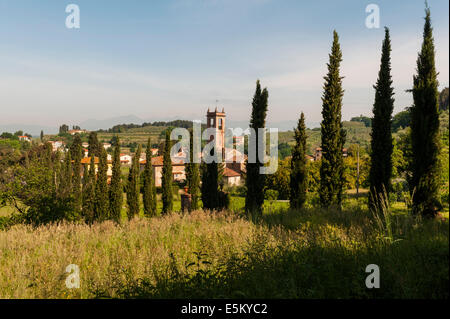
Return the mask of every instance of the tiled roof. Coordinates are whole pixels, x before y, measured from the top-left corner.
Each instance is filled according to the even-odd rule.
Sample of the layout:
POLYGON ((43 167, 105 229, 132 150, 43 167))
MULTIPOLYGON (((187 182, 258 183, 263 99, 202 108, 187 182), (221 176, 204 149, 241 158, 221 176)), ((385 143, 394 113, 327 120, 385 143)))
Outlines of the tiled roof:
MULTIPOLYGON (((150 160, 152 160, 152 166, 163 166, 163 156, 156 156, 158 157, 154 157, 150 160)), ((184 165, 184 161, 182 160, 175 160, 177 161, 172 160, 172 165, 175 166, 180 166, 184 165)), ((140 160, 140 164, 143 165, 147 164, 145 159, 142 160, 140 160)))
MULTIPOLYGON (((90 164, 91 162, 91 157, 86 157, 81 159, 81 164, 90 164)), ((99 158, 97 157, 94 158, 94 163, 97 164, 99 163, 99 158)))
POLYGON ((240 173, 237 172, 229 168, 225 167, 224 171, 223 176, 228 177, 235 177, 240 176, 240 173))

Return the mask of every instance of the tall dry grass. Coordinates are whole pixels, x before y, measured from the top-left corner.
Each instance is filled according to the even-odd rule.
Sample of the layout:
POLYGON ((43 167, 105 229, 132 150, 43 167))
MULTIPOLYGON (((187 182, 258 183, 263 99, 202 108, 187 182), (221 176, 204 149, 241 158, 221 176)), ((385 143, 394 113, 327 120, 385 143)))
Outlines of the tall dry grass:
POLYGON ((120 225, 110 222, 98 223, 91 226, 80 224, 69 224, 49 225, 36 228, 29 226, 19 225, 0 233, 0 298, 86 298, 93 297, 92 291, 100 289, 105 290, 110 296, 115 296, 114 288, 119 283, 146 277, 154 278, 166 274, 170 263, 174 261, 181 267, 195 259, 194 252, 201 252, 207 255, 209 261, 213 263, 233 255, 242 253, 246 246, 254 237, 264 233, 263 229, 244 220, 224 214, 211 214, 198 211, 187 215, 173 214, 160 218, 144 219, 138 218, 120 225), (80 267, 81 289, 66 289, 65 280, 68 275, 65 270, 69 264, 75 264, 80 267))
POLYGON ((137 218, 118 226, 111 222, 98 223, 91 226, 72 224, 49 225, 36 228, 18 225, 0 233, 0 298, 96 298, 100 297, 127 298, 216 298, 224 297, 277 298, 448 298, 448 221, 417 221, 409 216, 392 216, 387 229, 385 216, 374 217, 362 210, 333 211, 306 209, 301 211, 281 211, 265 215, 257 224, 229 213, 213 213, 198 211, 188 214, 174 214, 149 219, 137 218), (368 290, 365 286, 365 267, 371 263, 379 264, 382 274, 382 290, 368 290), (65 270, 70 263, 80 266, 81 288, 69 290, 64 283, 68 275, 65 270))

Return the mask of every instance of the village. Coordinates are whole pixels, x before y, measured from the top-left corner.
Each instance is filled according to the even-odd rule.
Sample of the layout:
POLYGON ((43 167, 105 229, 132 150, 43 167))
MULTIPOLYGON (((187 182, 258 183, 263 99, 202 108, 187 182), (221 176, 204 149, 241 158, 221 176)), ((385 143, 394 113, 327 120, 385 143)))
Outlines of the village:
MULTIPOLYGON (((248 156, 241 151, 245 142, 244 136, 233 136, 233 148, 226 148, 225 144, 226 120, 226 115, 224 110, 218 111, 216 106, 214 111, 207 110, 206 118, 207 128, 215 128, 215 132, 217 149, 223 152, 223 158, 222 185, 237 186, 242 185, 245 177, 245 162, 248 156)), ((172 156, 173 182, 183 183, 186 179, 186 165, 188 153, 186 149, 180 148, 179 152, 174 156, 172 156)), ((153 174, 154 182, 156 187, 161 187, 162 181, 163 156, 160 152, 160 148, 151 148, 153 174)), ((89 142, 82 142, 82 152, 83 156, 81 163, 83 168, 81 172, 82 176, 85 169, 89 170, 91 159, 89 156, 89 142)), ((112 144, 108 142, 101 142, 102 147, 108 152, 107 157, 107 162, 108 168, 107 172, 108 182, 109 184, 112 174, 112 157, 111 153, 113 148, 112 144)), ((56 136, 45 142, 50 143, 53 152, 59 151, 63 153, 68 151, 68 145, 62 140, 58 140, 56 136)), ((129 167, 132 162, 133 154, 127 153, 120 153, 120 163, 125 168, 129 167)), ((322 154, 322 148, 318 146, 314 148, 314 154, 306 155, 307 161, 320 161, 322 154)), ((89 134, 89 131, 81 129, 73 129, 66 132, 72 136, 79 134, 89 134)), ((139 161, 141 171, 143 171, 146 161, 146 153, 142 151, 139 161)), ((32 140, 30 136, 20 136, 18 139, 29 142, 32 140)), ((98 170, 99 158, 96 156, 94 160, 96 172, 98 170)), ((343 157, 347 157, 348 153, 347 148, 343 148, 343 157)))

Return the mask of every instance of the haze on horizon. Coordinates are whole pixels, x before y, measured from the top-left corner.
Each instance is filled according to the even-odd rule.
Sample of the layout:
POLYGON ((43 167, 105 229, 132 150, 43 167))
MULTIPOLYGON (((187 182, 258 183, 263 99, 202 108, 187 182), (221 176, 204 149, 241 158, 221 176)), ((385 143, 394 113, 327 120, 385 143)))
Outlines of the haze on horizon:
MULTIPOLYGON (((2 113, 0 124, 19 123, 55 127, 63 123, 78 124, 90 119, 102 120, 131 114, 147 121, 167 119, 203 120, 207 107, 214 108, 217 100, 220 108, 224 107, 229 118, 235 121, 248 121, 256 79, 269 89, 268 122, 293 121, 303 110, 309 123, 320 123, 322 87, 334 29, 338 30, 343 56, 342 71, 344 88, 343 119, 362 114, 370 116, 374 97, 373 89, 379 68, 384 26, 390 27, 392 42, 392 68, 395 92, 395 113, 412 104, 412 96, 405 90, 410 89, 422 38, 424 6, 423 0, 405 1, 376 1, 380 8, 380 29, 368 29, 365 25, 367 1, 347 1, 341 4, 334 1, 312 2, 263 0, 175 0, 144 3, 138 0, 127 1, 126 5, 111 1, 72 0, 81 8, 81 29, 66 29, 65 24, 67 3, 59 1, 0 0, 0 102, 2 113)), ((439 74, 440 89, 449 85, 449 3, 445 0, 429 0, 436 48, 436 63, 439 74)))

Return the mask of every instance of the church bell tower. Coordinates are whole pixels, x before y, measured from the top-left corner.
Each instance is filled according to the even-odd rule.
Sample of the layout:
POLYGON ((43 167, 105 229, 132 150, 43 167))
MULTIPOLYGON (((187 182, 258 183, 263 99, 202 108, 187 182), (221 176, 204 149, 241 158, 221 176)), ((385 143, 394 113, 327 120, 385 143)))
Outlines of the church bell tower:
MULTIPOLYGON (((221 154, 222 161, 224 161, 225 157, 225 112, 223 108, 221 112, 218 111, 216 106, 215 111, 211 112, 208 108, 207 115, 207 128, 214 128, 215 130, 215 140, 216 138, 215 144, 216 154, 221 154)), ((214 138, 212 135, 208 142, 211 142, 214 138)))

